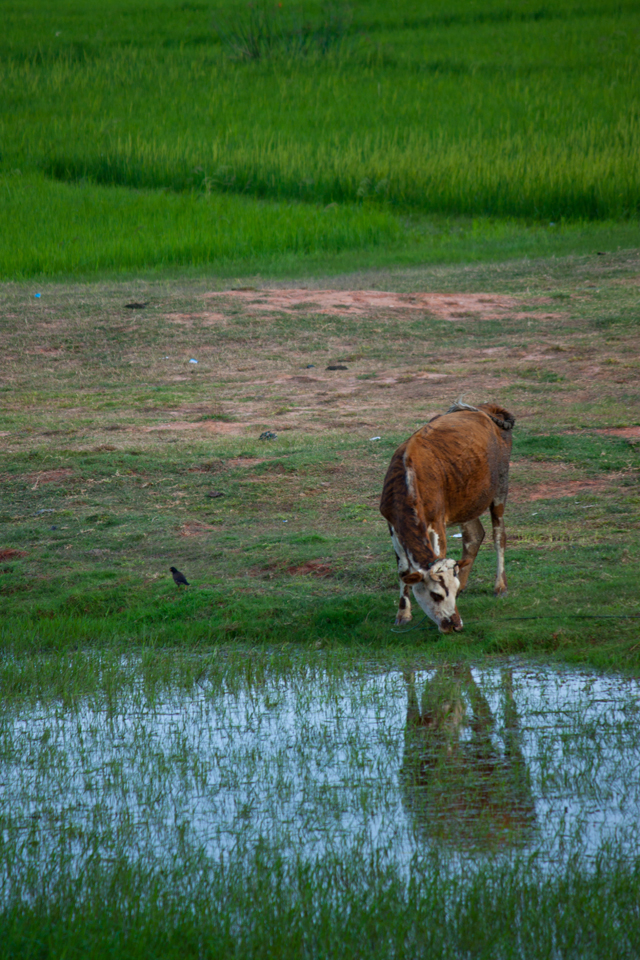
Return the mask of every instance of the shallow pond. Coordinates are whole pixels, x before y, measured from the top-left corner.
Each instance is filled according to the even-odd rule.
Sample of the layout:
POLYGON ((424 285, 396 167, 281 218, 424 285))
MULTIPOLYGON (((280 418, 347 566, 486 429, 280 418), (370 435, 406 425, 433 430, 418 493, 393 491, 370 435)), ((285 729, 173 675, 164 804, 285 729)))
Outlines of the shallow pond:
MULTIPOLYGON (((460 866, 485 859, 526 857, 550 870, 576 857, 586 862, 610 848, 634 858, 640 851, 640 681, 562 669, 518 665, 475 668, 453 665, 410 672, 377 667, 333 673, 318 668, 268 671, 257 682, 212 683, 205 672, 192 687, 149 696, 135 681, 107 704, 92 696, 65 710, 59 703, 8 706, 0 723, 0 839, 5 867, 3 886, 10 889, 25 870, 81 869, 88 858, 185 859, 203 854, 214 859, 251 856, 261 844, 286 856, 385 858, 402 868, 436 848, 460 866)), ((125 667, 136 674, 133 660, 125 667)))

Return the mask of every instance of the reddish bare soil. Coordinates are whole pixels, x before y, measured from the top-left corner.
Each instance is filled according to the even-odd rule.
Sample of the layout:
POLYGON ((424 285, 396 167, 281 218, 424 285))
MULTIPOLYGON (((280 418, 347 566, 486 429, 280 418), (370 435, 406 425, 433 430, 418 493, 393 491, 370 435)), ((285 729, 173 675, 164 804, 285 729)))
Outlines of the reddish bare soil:
POLYGON ((190 326, 196 321, 201 325, 205 326, 212 325, 219 326, 224 323, 225 319, 224 314, 215 312, 202 312, 200 313, 171 313, 166 315, 166 319, 179 324, 190 326))
POLYGON ((540 483, 534 487, 526 488, 515 484, 510 486, 510 498, 516 502, 531 502, 543 499, 554 499, 573 496, 582 493, 599 493, 610 487, 610 480, 605 479, 579 480, 540 483))
POLYGON ((308 561, 298 566, 292 566, 287 568, 288 573, 295 576, 312 575, 318 577, 327 577, 332 575, 332 569, 330 563, 326 560, 317 559, 308 561))
POLYGON ((196 537, 205 535, 215 529, 214 526, 196 521, 191 521, 183 524, 179 529, 180 536, 185 537, 196 537))
MULTIPOLYGON (((370 290, 354 291, 290 289, 235 290, 204 295, 209 299, 240 301, 248 309, 255 312, 283 312, 290 313, 304 311, 318 314, 363 316, 375 311, 420 311, 429 313, 447 320, 463 318, 492 319, 529 317, 530 313, 520 311, 521 301, 513 297, 490 294, 453 294, 423 293, 401 294, 384 291, 370 290)), ((536 319, 557 319, 561 314, 554 312, 536 313, 536 319)), ((551 302, 544 298, 530 298, 528 302, 540 306, 551 302)), ((186 315, 172 315, 178 318, 187 320, 186 315)))
POLYGON ((57 469, 27 474, 23 478, 29 482, 34 481, 34 488, 42 484, 57 483, 73 475, 73 470, 69 468, 59 468, 57 469))
POLYGON ((245 428, 243 424, 217 421, 172 421, 139 428, 143 432, 148 433, 156 431, 170 431, 203 430, 209 433, 228 435, 238 435, 244 432, 245 428))
POLYGON ((628 426, 630 427, 618 428, 604 428, 596 431, 607 435, 617 436, 630 439, 633 438, 640 437, 640 426, 628 426))

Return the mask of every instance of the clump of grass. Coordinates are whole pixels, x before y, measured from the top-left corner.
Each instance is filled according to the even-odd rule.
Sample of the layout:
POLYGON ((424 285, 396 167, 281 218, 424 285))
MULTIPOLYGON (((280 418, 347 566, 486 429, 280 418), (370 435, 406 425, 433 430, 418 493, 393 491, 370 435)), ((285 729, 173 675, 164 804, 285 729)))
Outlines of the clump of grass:
POLYGON ((214 19, 215 30, 226 52, 233 60, 246 61, 255 61, 279 57, 294 58, 317 56, 325 56, 344 40, 352 15, 350 8, 344 5, 328 4, 324 7, 319 18, 308 13, 301 8, 297 10, 283 9, 282 4, 275 6, 266 0, 256 3, 251 3, 245 11, 236 10, 223 21, 219 16, 214 19))

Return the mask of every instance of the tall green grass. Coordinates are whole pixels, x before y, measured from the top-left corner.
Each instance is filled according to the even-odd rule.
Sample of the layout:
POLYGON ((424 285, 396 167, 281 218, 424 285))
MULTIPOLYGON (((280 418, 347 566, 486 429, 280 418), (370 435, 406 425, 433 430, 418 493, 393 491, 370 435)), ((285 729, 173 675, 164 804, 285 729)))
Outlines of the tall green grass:
MULTIPOLYGON (((47 62, 8 63, 3 70, 2 85, 13 108, 1 125, 6 161, 14 166, 35 166, 54 178, 141 187, 245 192, 257 197, 305 199, 323 203, 374 199, 425 212, 540 217, 607 218, 636 215, 640 196, 640 136, 637 69, 629 59, 607 65, 561 63, 561 68, 540 63, 494 64, 470 59, 386 62, 385 57, 332 57, 315 64, 294 59, 252 63, 232 63, 214 49, 187 56, 176 51, 116 49, 101 57, 78 59, 66 53, 47 62)), ((526 38, 513 36, 514 48, 526 38)))
POLYGON ((28 185, 42 210, 34 215, 28 198, 5 185, 1 202, 3 220, 14 228, 2 258, 4 276, 237 260, 249 257, 358 249, 399 239, 399 225, 373 217, 372 206, 425 216, 519 218, 542 223, 637 218, 640 201, 640 79, 637 57, 640 15, 634 3, 579 5, 563 0, 552 7, 497 1, 386 5, 370 0, 352 9, 319 4, 247 7, 230 1, 216 7, 165 0, 149 9, 139 0, 124 5, 112 0, 98 12, 88 0, 60 4, 34 0, 3 5, 5 31, 0 41, 0 172, 80 184, 85 193, 46 190, 41 179, 28 185), (265 206, 216 207, 209 198, 210 221, 187 200, 179 204, 171 193, 234 194, 261 200, 366 206, 368 219, 359 220, 353 211, 268 213, 265 206), (101 230, 100 249, 84 236, 111 203, 117 212, 101 230), (156 191, 157 198, 93 193, 94 185, 156 191), (224 232, 225 217, 234 220, 234 229, 224 232), (251 53, 251 31, 261 33, 251 53), (145 236, 158 234, 158 250, 145 236))
MULTIPOLYGON (((640 197, 640 73, 635 55, 640 18, 633 6, 579 8, 566 1, 552 11, 523 8, 517 19, 510 3, 484 2, 471 17, 466 2, 435 8, 430 17, 402 5, 383 21, 377 3, 359 5, 348 43, 317 59, 285 53, 247 63, 230 58, 210 20, 204 18, 198 44, 173 45, 177 6, 166 3, 153 12, 151 40, 125 41, 105 27, 102 40, 64 41, 69 27, 44 49, 26 40, 11 46, 0 68, 5 107, 0 134, 5 165, 37 167, 55 178, 150 188, 226 190, 262 197, 307 199, 321 203, 375 199, 422 211, 506 216, 600 218, 636 216, 640 197)), ((242 22, 242 6, 227 4, 226 23, 242 22)), ((34 3, 31 7, 35 29, 46 5, 34 3)))
POLYGON ((28 276, 85 273, 97 270, 134 269, 141 266, 166 267, 183 264, 247 262, 272 255, 289 253, 299 255, 341 251, 393 242, 401 232, 397 218, 387 211, 348 206, 323 208, 309 203, 286 201, 269 203, 235 195, 163 193, 159 191, 57 183, 37 174, 0 176, 0 204, 6 217, 6 227, 0 234, 0 260, 2 274, 20 279, 28 276))

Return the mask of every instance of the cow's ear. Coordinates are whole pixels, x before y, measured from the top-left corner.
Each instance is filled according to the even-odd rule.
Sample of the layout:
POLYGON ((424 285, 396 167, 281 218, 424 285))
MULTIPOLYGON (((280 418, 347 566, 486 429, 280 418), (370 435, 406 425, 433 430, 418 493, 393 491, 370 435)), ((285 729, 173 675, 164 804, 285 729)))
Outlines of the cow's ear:
POLYGON ((456 577, 461 569, 462 570, 468 566, 473 562, 471 558, 467 557, 462 559, 456 563, 455 572, 456 577))
POLYGON ((421 582, 423 578, 421 574, 417 572, 409 572, 401 574, 401 578, 404 583, 408 585, 413 585, 421 582))

